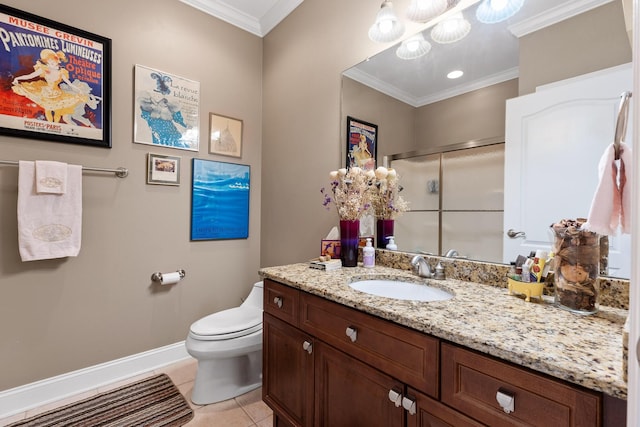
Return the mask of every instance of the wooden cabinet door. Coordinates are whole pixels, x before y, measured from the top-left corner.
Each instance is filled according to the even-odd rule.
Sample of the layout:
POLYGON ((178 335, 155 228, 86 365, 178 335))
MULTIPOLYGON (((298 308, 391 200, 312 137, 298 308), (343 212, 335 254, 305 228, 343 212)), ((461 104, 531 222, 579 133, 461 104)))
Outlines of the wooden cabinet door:
POLYGON ((409 400, 415 402, 416 409, 415 414, 407 413, 407 427, 484 427, 484 424, 475 421, 418 391, 408 388, 406 396, 409 400))
POLYGON ((357 426, 378 427, 403 427, 405 420, 405 412, 402 406, 398 407, 389 399, 389 391, 395 389, 402 392, 404 384, 318 340, 314 345, 315 365, 315 427, 352 427, 357 426))
POLYGON ((314 362, 313 347, 310 352, 302 346, 306 343, 313 345, 312 339, 301 331, 270 315, 265 312, 263 326, 263 382, 262 395, 263 399, 273 410, 281 425, 304 426, 311 426, 313 421, 313 372, 314 362))

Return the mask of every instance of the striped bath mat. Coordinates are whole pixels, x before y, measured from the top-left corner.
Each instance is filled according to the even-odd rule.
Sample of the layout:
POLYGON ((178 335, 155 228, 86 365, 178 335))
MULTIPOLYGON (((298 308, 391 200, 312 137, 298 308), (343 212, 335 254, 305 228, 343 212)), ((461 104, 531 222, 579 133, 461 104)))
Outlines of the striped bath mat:
POLYGON ((86 427, 129 427, 138 426, 169 427, 182 426, 193 418, 193 411, 177 388, 166 374, 161 374, 118 388, 35 416, 9 425, 8 427, 59 427, 63 426, 86 427))

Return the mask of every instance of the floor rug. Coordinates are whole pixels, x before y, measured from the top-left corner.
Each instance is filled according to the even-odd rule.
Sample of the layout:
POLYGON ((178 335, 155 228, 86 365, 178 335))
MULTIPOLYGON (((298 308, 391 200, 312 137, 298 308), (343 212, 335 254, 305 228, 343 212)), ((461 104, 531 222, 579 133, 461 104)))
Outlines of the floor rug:
POLYGON ((165 374, 160 374, 109 391, 35 416, 9 425, 8 427, 59 427, 63 426, 86 427, 131 427, 135 426, 162 427, 175 427, 184 425, 193 418, 193 411, 170 378, 165 374))

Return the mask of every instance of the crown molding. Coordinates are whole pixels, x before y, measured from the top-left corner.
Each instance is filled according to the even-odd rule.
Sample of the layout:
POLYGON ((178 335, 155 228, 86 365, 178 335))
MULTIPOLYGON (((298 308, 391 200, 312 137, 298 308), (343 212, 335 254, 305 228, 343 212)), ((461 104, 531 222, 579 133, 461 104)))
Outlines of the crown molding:
POLYGON ((179 0, 182 2, 199 10, 260 37, 264 37, 267 34, 280 22, 297 7, 301 4, 303 0, 279 0, 261 17, 254 16, 234 7, 228 3, 220 0, 179 0))
POLYGON ((447 90, 434 93, 424 97, 418 98, 396 88, 371 75, 356 68, 349 69, 342 74, 362 84, 372 88, 391 97, 417 108, 436 102, 496 84, 519 77, 519 68, 515 67, 480 79, 478 79, 455 87, 447 90))
POLYGON ((512 25, 508 27, 509 31, 518 38, 555 24, 578 15, 613 1, 614 0, 577 0, 575 1, 559 5, 539 14, 512 25))

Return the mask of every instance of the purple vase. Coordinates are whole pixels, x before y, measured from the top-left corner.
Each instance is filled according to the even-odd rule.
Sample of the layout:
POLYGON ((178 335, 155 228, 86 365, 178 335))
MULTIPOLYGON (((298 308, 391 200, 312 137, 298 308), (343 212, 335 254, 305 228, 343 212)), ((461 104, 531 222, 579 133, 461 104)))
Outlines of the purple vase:
POLYGON ((343 267, 356 267, 358 259, 359 235, 359 229, 360 227, 359 220, 340 220, 340 225, 341 259, 343 267))
POLYGON ((376 225, 376 244, 377 248, 384 249, 389 242, 387 238, 394 235, 394 219, 378 219, 376 225))

